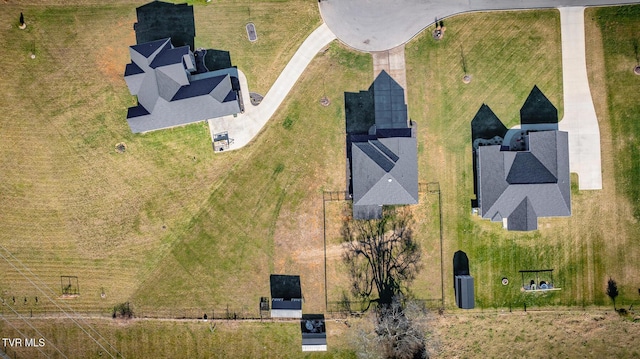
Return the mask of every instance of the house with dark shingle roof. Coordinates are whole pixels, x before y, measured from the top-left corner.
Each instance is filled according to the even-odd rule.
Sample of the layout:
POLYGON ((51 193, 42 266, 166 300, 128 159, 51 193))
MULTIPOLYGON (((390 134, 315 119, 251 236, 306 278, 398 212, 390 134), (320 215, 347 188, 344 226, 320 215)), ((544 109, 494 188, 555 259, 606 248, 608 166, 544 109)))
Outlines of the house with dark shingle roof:
POLYGON ((403 88, 383 70, 375 80, 371 90, 373 94, 374 122, 367 133, 349 134, 347 139, 351 183, 350 190, 353 201, 353 215, 355 219, 372 219, 382 217, 382 205, 395 205, 418 204, 417 144, 415 134, 415 125, 408 120, 403 88))
POLYGON ((481 217, 500 222, 509 230, 525 231, 536 230, 538 217, 558 217, 571 215, 568 133, 557 130, 557 110, 535 86, 521 111, 522 122, 521 129, 505 131, 506 127, 496 124, 497 117, 484 103, 472 123, 472 132, 474 153, 476 204, 478 212, 481 217), (556 123, 555 129, 548 125, 556 123))
POLYGON ((124 77, 131 94, 137 96, 138 105, 128 109, 127 120, 133 133, 139 133, 179 126, 241 112, 239 90, 238 73, 236 67, 211 72, 197 73, 194 56, 188 46, 174 48, 169 38, 129 46, 131 61, 126 67, 124 77))

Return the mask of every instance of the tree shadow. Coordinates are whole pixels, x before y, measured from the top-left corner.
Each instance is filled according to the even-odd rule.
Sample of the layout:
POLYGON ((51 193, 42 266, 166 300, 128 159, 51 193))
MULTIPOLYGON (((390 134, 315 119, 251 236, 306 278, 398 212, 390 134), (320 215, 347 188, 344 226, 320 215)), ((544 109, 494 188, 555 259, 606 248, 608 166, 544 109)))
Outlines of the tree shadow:
POLYGON ((351 282, 351 293, 356 298, 381 305, 391 304, 393 297, 399 294, 406 293, 409 284, 414 280, 421 268, 421 253, 420 244, 414 239, 414 228, 415 222, 410 211, 399 208, 383 209, 383 218, 374 220, 349 220, 344 222, 341 231, 344 249, 342 261, 346 264, 351 282))
POLYGON ((558 123, 558 115, 556 107, 555 107, 535 84, 520 111, 521 121, 522 125, 549 123, 558 123))
POLYGON ((138 22, 134 24, 134 28, 136 35, 136 42, 140 44, 156 40, 167 38, 171 38, 171 42, 174 47, 179 47, 188 45, 193 52, 194 48, 195 26, 193 7, 187 4, 174 4, 157 1, 153 1, 136 9, 138 22))

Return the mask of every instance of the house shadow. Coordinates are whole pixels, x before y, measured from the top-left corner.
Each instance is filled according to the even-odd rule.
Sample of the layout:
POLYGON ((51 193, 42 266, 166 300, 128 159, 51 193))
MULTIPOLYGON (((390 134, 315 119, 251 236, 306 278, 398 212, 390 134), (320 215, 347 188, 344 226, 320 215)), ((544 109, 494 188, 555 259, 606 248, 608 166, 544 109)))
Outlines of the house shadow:
POLYGON ((558 114, 556 108, 542 92, 537 86, 534 86, 522 107, 520 110, 521 124, 523 128, 527 125, 554 124, 558 124, 558 114))
POLYGON ((193 6, 186 4, 175 4, 158 1, 154 1, 136 8, 138 22, 134 24, 134 28, 136 35, 136 42, 140 44, 148 42, 167 38, 171 38, 171 42, 174 47, 190 46, 190 50, 194 53, 197 73, 202 73, 231 68, 232 66, 230 54, 228 51, 213 49, 199 50, 195 50, 194 39, 196 35, 193 6))
POLYGON ((136 35, 136 42, 139 44, 171 37, 171 42, 174 47, 179 47, 187 45, 194 51, 195 25, 193 7, 187 4, 175 4, 158 1, 154 1, 137 8, 136 10, 138 22, 134 24, 134 28, 136 35))
POLYGON ((222 69, 226 69, 232 67, 231 57, 229 51, 220 50, 212 49, 206 49, 206 55, 204 58, 204 63, 208 71, 214 71, 222 69))
POLYGON ((373 91, 373 85, 366 91, 362 91, 354 93, 350 92, 344 92, 345 108, 345 115, 346 119, 345 124, 345 129, 347 134, 364 134, 368 133, 369 129, 375 122, 375 113, 373 91))
POLYGON ((375 113, 373 91, 373 83, 367 91, 351 92, 344 92, 345 110, 346 153, 346 184, 348 193, 353 193, 353 187, 351 179, 351 150, 353 141, 358 141, 368 136, 369 129, 375 124, 375 113))
POLYGON ((483 103, 471 122, 472 136, 472 141, 479 139, 491 139, 495 137, 501 137, 503 139, 508 130, 502 122, 486 104, 483 103))

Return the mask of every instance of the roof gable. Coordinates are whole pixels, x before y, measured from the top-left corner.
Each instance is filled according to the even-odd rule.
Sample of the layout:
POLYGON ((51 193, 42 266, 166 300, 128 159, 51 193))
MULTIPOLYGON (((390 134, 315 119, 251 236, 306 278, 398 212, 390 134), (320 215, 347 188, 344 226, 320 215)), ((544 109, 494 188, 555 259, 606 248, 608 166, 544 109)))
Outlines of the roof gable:
POLYGON ((184 55, 189 55, 189 51, 190 51, 188 46, 181 46, 183 47, 165 49, 158 54, 150 64, 149 66, 154 69, 158 67, 170 65, 179 64, 183 65, 182 63, 184 55))
POLYGON ((165 47, 170 41, 169 37, 164 39, 162 39, 149 42, 130 46, 131 50, 132 49, 146 58, 150 58, 155 52, 165 47))
POLYGON ((369 141, 362 143, 353 143, 359 149, 377 165, 381 168, 386 172, 391 171, 395 165, 395 161, 392 160, 381 151, 369 141))
POLYGON ((228 76, 216 76, 218 77, 208 78, 191 82, 191 84, 183 86, 178 90, 171 100, 172 101, 180 100, 182 99, 210 94, 223 80, 228 79, 228 76))
POLYGON ((520 203, 511 213, 508 218, 507 223, 507 228, 510 230, 524 231, 535 230, 537 229, 537 216, 531 202, 528 197, 524 197, 520 203))
POLYGON ((517 152, 515 158, 508 172, 506 179, 507 183, 512 185, 517 184, 552 183, 557 182, 557 178, 530 152, 517 152))

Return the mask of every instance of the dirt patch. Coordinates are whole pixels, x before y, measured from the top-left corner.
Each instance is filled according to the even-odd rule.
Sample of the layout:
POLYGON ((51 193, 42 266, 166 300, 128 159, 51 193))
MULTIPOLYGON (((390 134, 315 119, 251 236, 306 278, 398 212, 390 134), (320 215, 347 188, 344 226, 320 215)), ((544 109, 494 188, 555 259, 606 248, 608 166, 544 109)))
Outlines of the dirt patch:
POLYGON ((97 68, 107 79, 110 83, 119 83, 123 81, 124 66, 123 62, 126 57, 124 53, 127 49, 115 49, 111 46, 107 46, 101 51, 97 51, 95 55, 97 68))

